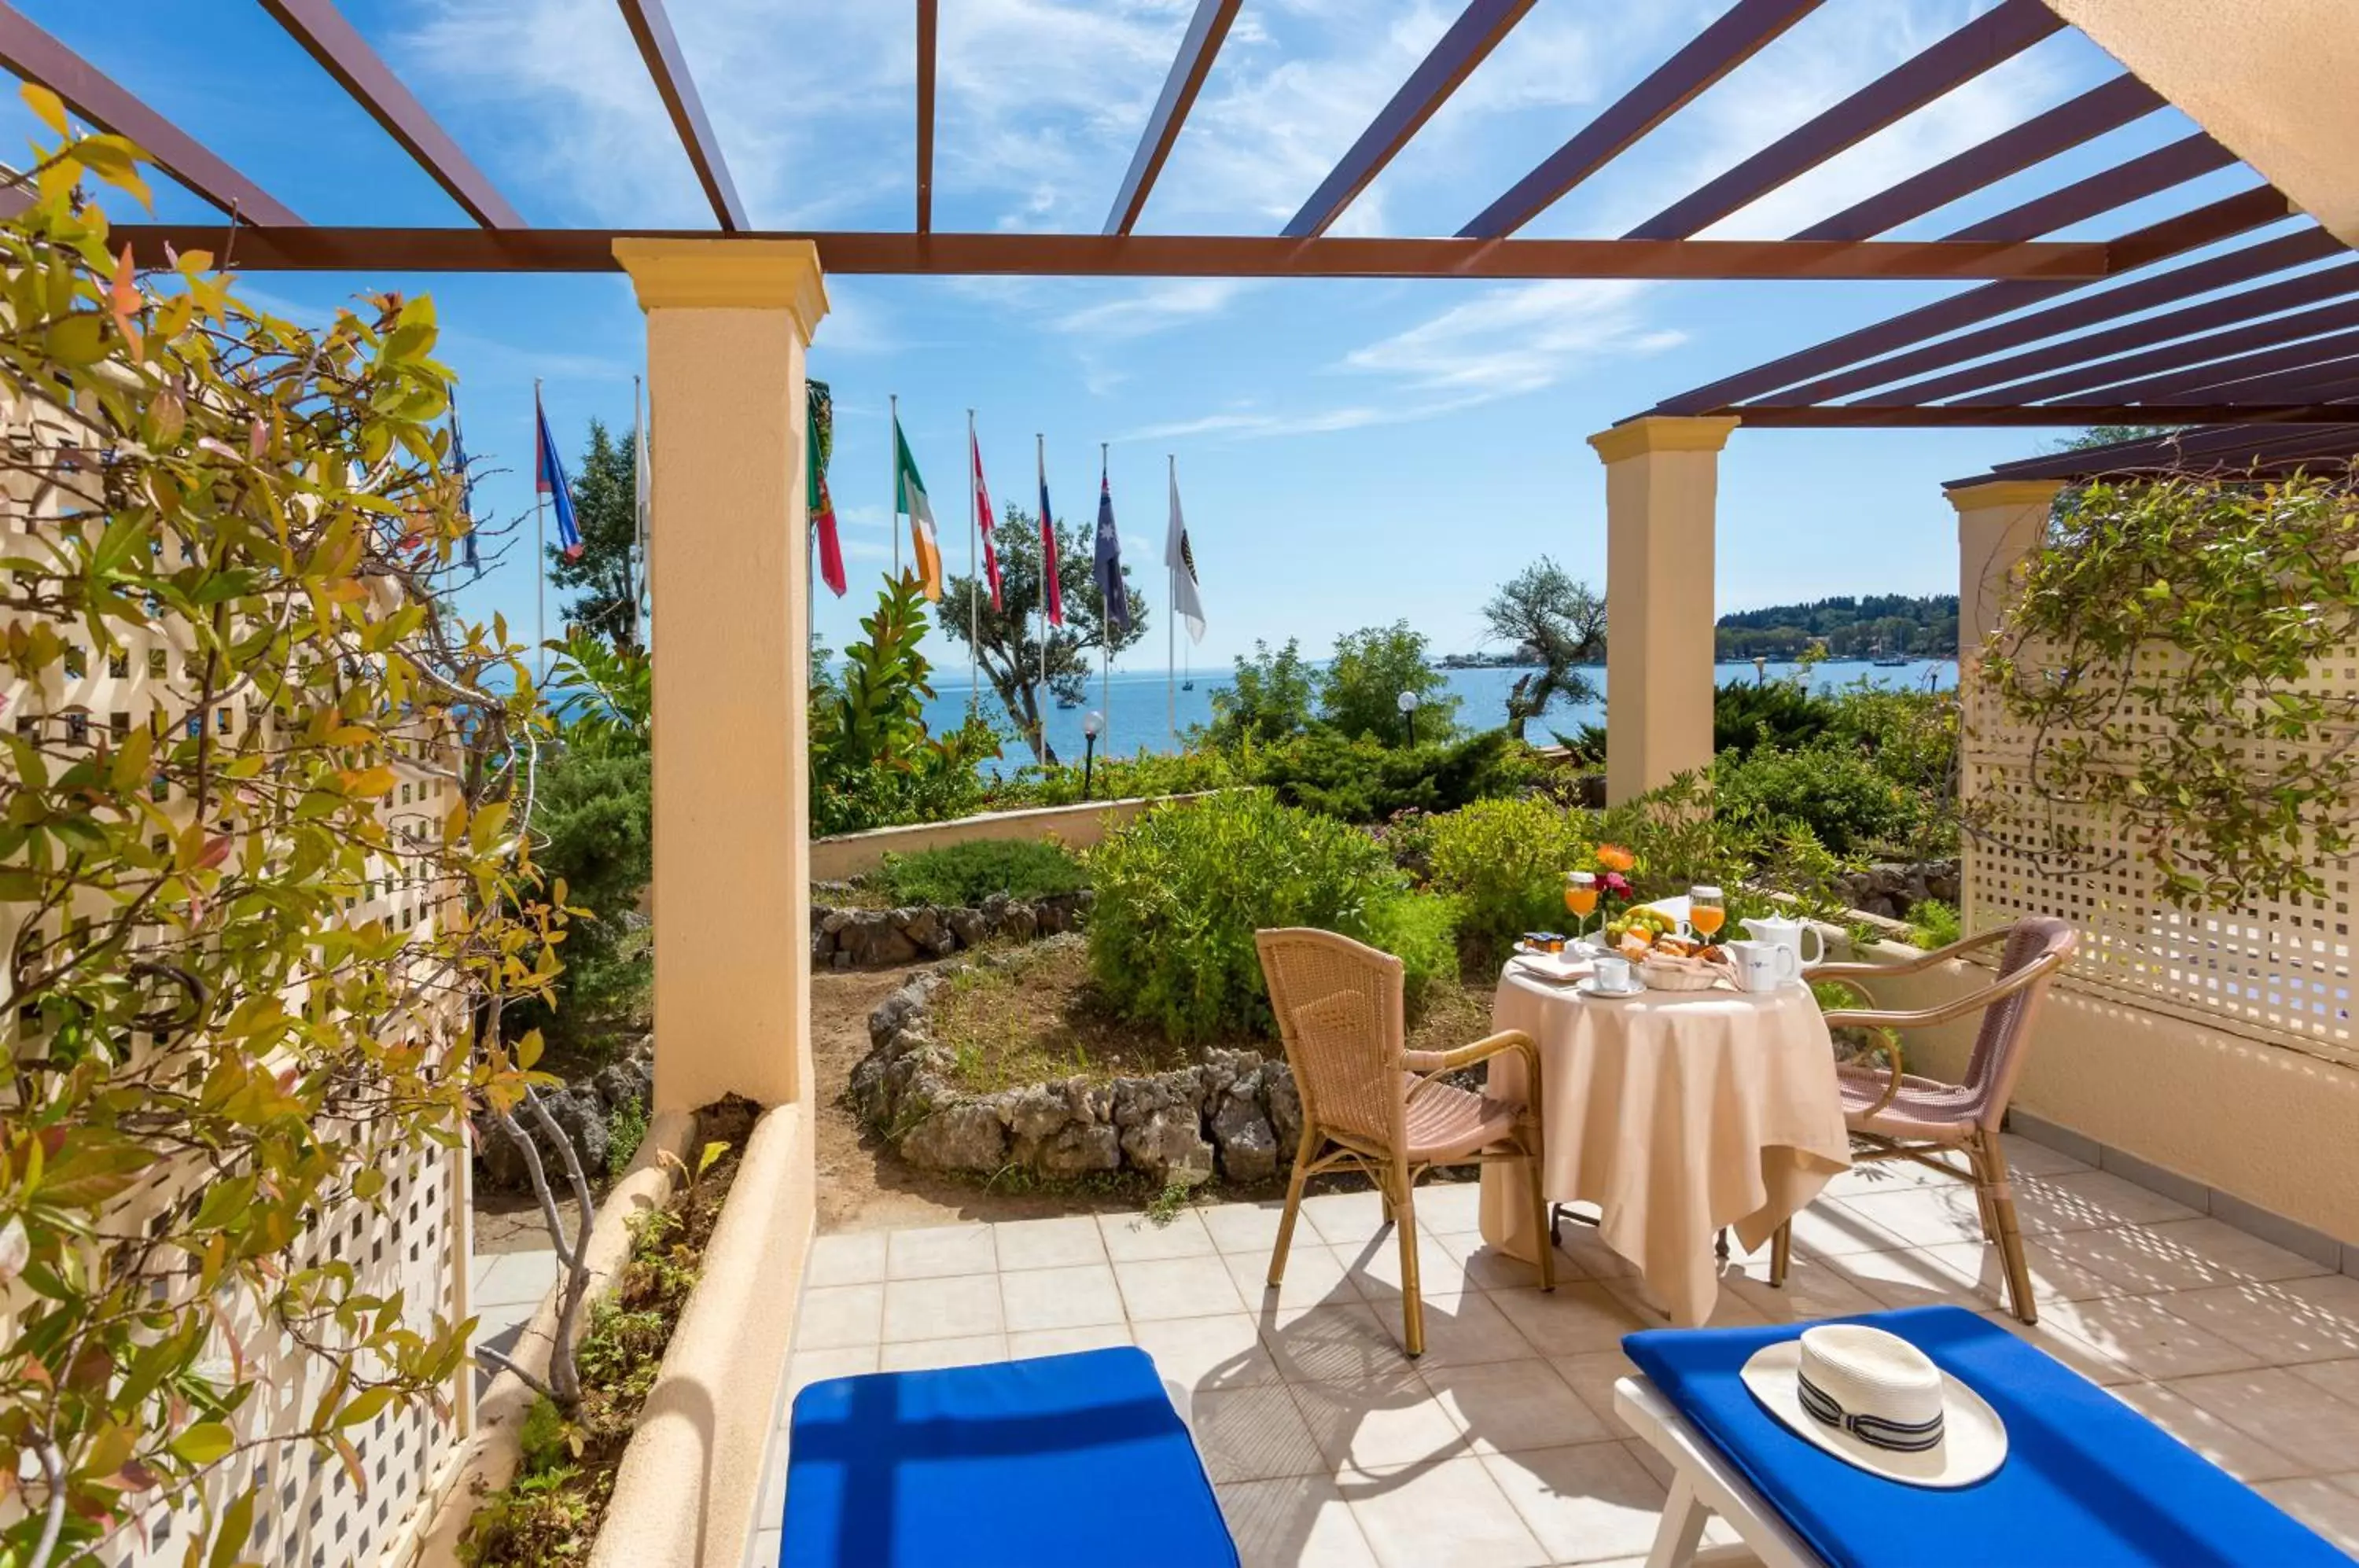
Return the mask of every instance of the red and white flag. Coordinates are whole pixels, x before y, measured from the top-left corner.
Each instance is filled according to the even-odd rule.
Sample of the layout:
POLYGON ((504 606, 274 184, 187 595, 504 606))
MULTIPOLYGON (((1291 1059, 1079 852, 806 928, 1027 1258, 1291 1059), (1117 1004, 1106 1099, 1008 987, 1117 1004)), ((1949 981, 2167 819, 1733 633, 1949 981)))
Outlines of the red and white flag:
POLYGON ((1003 609, 1001 574, 993 542, 994 515, 980 455, 979 444, 971 427, 971 452, 973 501, 981 544, 983 566, 989 585, 993 608, 995 613, 1003 609))

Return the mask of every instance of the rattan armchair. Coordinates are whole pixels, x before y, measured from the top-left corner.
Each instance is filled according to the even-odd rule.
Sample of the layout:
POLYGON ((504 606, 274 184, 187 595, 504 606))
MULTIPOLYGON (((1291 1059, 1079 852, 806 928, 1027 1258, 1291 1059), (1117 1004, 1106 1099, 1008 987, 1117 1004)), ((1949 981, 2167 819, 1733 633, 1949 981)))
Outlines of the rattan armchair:
MULTIPOLYGON (((1402 1268, 1405 1349, 1414 1358, 1425 1349, 1413 1195, 1417 1180, 1435 1167, 1506 1159, 1526 1160, 1535 1212, 1545 1212, 1541 1193, 1540 1062, 1537 1044, 1522 1031, 1506 1031, 1448 1052, 1407 1050, 1401 961, 1336 933, 1305 928, 1258 931, 1256 940, 1285 1051, 1301 1101, 1302 1128, 1266 1282, 1280 1285, 1306 1181, 1336 1169, 1356 1169, 1371 1179, 1384 1197, 1386 1218, 1397 1226, 1402 1268), (1440 1081, 1440 1076, 1511 1051, 1526 1056, 1527 1090, 1521 1102, 1495 1100, 1440 1081)), ((1543 1290, 1554 1289, 1553 1249, 1543 1248, 1539 1269, 1543 1290)))
MULTIPOLYGON (((2038 1318, 1999 1129, 2027 1052, 2033 1019, 2049 982, 2069 964, 2078 938, 2071 924, 2051 917, 2030 917, 1898 964, 1830 964, 1812 970, 1811 980, 1843 982, 1871 1003, 1866 1008, 1831 1010, 1824 1017, 1831 1029, 1859 1028, 1875 1033, 1874 1051, 1886 1059, 1882 1071, 1849 1064, 1838 1069, 1844 1112, 1858 1162, 1904 1159, 1974 1183, 1984 1237, 2000 1248, 2013 1315, 2027 1325, 2038 1318), (1925 971, 2003 942, 1995 979, 1989 985, 1935 1007, 1908 1010, 1876 1009, 1869 984, 1925 971), (1962 1084, 1951 1084, 1907 1073, 1894 1032, 1939 1025, 1977 1013, 1984 1017, 1962 1084)), ((1780 1228, 1780 1261, 1789 1243, 1780 1228)))

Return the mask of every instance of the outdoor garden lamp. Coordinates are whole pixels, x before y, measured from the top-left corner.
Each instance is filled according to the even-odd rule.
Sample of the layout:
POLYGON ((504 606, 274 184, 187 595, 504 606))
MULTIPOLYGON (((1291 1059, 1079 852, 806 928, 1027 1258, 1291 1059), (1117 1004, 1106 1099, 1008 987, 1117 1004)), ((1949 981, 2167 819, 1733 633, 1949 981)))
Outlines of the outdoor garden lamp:
POLYGON ((1092 710, 1085 716, 1082 724, 1085 741, 1084 783, 1082 800, 1090 799, 1095 742, 1103 730, 1105 723, 1104 715, 1101 711, 1092 710))
POLYGON ((1415 746, 1414 715, 1419 704, 1419 698, 1414 691, 1405 690, 1398 694, 1397 704, 1403 717, 1408 743, 1412 749, 1415 746))

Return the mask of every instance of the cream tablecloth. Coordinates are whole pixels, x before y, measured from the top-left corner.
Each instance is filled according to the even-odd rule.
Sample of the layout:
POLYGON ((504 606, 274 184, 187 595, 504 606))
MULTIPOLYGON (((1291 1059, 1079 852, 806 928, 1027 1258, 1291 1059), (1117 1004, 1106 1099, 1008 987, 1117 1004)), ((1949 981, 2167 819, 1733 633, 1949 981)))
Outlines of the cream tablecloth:
MULTIPOLYGON (((1703 1323, 1716 1301, 1715 1233, 1730 1226, 1748 1251, 1758 1247, 1850 1161, 1828 1030, 1809 988, 1798 985, 1763 995, 1650 992, 1630 999, 1593 1000, 1508 966, 1495 996, 1494 1028, 1528 1031, 1539 1044, 1546 1152, 1541 1187, 1552 1201, 1598 1203, 1603 1242, 1633 1263, 1681 1326, 1703 1323)), ((1482 1167, 1481 1228, 1486 1242, 1530 1262, 1545 1243, 1545 1216, 1533 1214, 1521 1161, 1496 1161, 1482 1167)), ((1521 1056, 1493 1058, 1487 1093, 1521 1097, 1527 1073, 1521 1056)))

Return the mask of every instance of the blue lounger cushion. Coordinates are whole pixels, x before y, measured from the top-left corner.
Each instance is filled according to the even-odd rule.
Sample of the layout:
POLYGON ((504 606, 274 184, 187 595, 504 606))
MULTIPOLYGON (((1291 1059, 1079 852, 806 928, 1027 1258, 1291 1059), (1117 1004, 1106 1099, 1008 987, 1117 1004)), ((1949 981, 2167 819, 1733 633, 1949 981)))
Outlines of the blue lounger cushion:
POLYGON ((1955 1306, 1884 1312, 1846 1320, 1875 1324, 1910 1341, 1985 1399, 2006 1422, 2008 1457, 1989 1479, 1958 1490, 1933 1490, 1890 1482, 1854 1467, 1789 1432, 1752 1398, 1737 1374, 1761 1345, 1798 1334, 1806 1324, 1704 1331, 1646 1331, 1625 1338, 1626 1354, 1672 1404, 1833 1568, 1965 1568, 1981 1563, 2019 1568, 2149 1564, 2161 1568, 2299 1568, 2350 1563, 2337 1549, 2101 1388, 2002 1327, 1955 1306))
POLYGON ((1124 1347, 983 1366, 850 1377, 810 1384, 793 1401, 780 1563, 793 1568, 1055 1568, 1120 1563, 1146 1568, 1237 1568, 1238 1556, 1191 1439, 1146 1353, 1124 1347))

